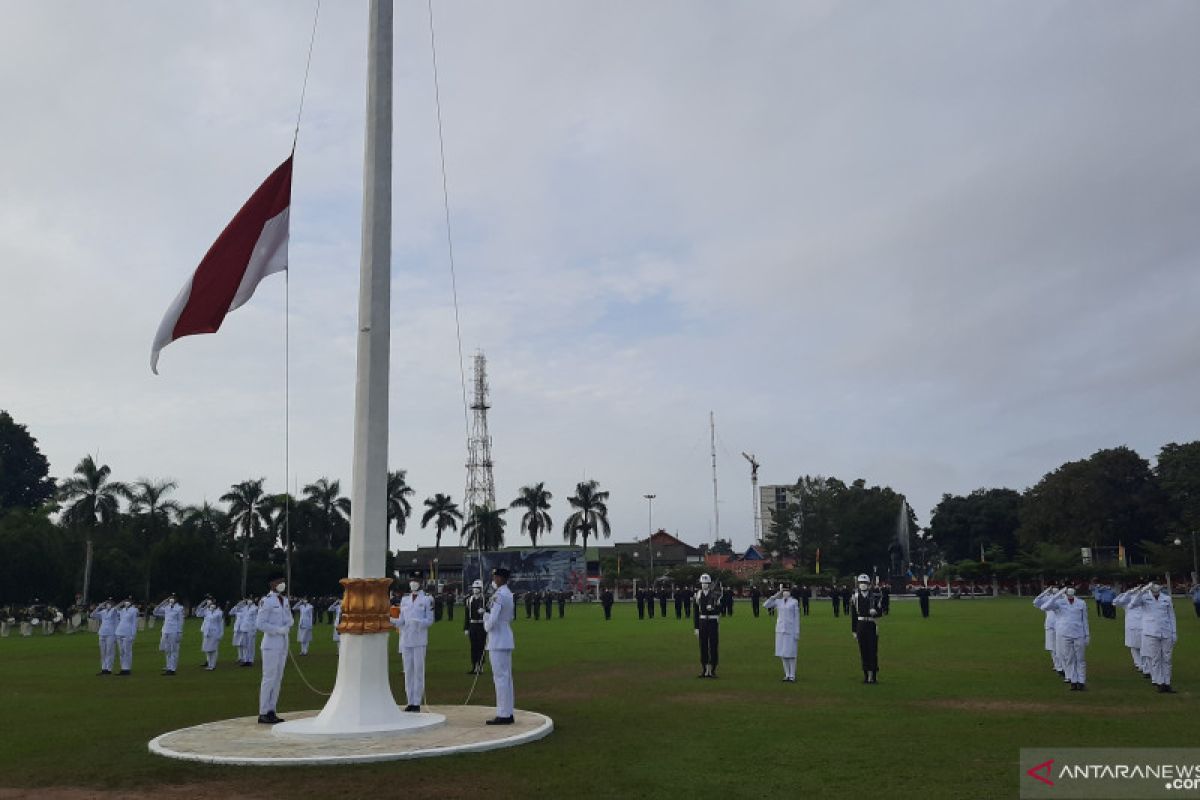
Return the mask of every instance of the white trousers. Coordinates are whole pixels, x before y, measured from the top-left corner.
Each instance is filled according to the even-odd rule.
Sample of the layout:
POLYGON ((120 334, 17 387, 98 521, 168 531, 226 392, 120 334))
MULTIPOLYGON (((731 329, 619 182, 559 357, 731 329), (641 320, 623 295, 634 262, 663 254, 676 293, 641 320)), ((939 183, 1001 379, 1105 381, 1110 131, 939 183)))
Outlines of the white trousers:
POLYGON ((513 715, 514 701, 514 691, 512 675, 512 650, 489 650, 489 658, 492 669, 496 695, 497 717, 509 717, 513 715))
POLYGON ((1131 646, 1129 648, 1133 662, 1136 668, 1144 672, 1145 668, 1141 654, 1140 647, 1135 647, 1131 646))
POLYGON ((795 678, 795 667, 797 659, 795 658, 781 658, 785 675, 788 678, 795 678))
POLYGON ((255 636, 251 633, 244 633, 241 642, 238 647, 239 653, 239 661, 246 663, 253 664, 255 659, 255 636))
POLYGON ((1055 630, 1052 628, 1044 630, 1045 649, 1051 653, 1053 668, 1059 672, 1063 671, 1062 662, 1058 649, 1055 630))
POLYGON ((116 643, 115 636, 108 635, 99 637, 101 664, 101 670, 111 671, 113 666, 116 648, 116 643))
POLYGON ((418 706, 422 705, 424 693, 426 647, 401 647, 407 704, 418 706))
POLYGON ((179 633, 167 634, 169 633, 163 633, 160 638, 160 644, 159 648, 165 655, 165 669, 169 671, 175 671, 177 668, 181 637, 179 633))
POLYGON ((120 654, 120 666, 122 671, 130 671, 132 667, 133 653, 132 649, 133 637, 117 637, 117 642, 120 654))
POLYGON ((300 646, 300 652, 303 656, 307 654, 309 645, 312 640, 312 628, 301 627, 297 629, 297 641, 300 646))
POLYGON ((1167 685, 1171 684, 1172 668, 1172 659, 1174 642, 1168 637, 1143 636, 1141 649, 1143 654, 1148 656, 1152 681, 1156 685, 1167 685))
POLYGON ((280 690, 287 653, 286 648, 262 650, 262 678, 260 687, 259 714, 263 715, 275 710, 280 690))
POLYGON ((1059 652, 1067 682, 1082 684, 1086 682, 1086 648, 1083 637, 1078 638, 1058 636, 1059 652))

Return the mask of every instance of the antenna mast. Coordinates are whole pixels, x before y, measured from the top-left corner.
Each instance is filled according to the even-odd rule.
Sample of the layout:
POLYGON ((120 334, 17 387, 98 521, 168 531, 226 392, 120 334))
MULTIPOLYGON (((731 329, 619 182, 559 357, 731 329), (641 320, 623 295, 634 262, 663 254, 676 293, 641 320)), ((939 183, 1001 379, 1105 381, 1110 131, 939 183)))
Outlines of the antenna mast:
POLYGON ((488 398, 489 390, 486 371, 486 358, 480 350, 474 357, 474 391, 471 407, 473 420, 471 434, 468 442, 467 485, 465 495, 465 512, 469 515, 475 507, 483 507, 492 510, 496 507, 491 442, 486 415, 490 405, 488 398))
POLYGON ((715 437, 715 418, 714 413, 710 410, 710 436, 713 482, 714 512, 714 542, 720 539, 720 527, 718 498, 717 475, 717 467, 715 437))
POLYGON ((754 532, 754 542, 756 545, 762 543, 762 530, 758 484, 758 471, 760 464, 756 460, 755 455, 742 452, 743 457, 748 461, 751 467, 752 501, 754 532))

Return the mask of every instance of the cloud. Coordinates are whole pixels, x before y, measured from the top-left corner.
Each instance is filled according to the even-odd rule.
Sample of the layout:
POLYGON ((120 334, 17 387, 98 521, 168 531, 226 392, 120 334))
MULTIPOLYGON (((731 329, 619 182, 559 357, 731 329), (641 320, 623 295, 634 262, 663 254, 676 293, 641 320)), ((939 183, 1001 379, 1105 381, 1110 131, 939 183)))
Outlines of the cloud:
MULTIPOLYGON (((647 523, 642 493, 656 492, 655 522, 697 543, 714 532, 707 413, 716 411, 722 533, 748 545, 752 505, 742 449, 759 455, 764 483, 789 482, 803 472, 866 478, 906 493, 924 521, 942 493, 1031 484, 1062 461, 1125 442, 1149 457, 1166 441, 1193 439, 1190 404, 1198 386, 1195 315, 1200 114, 1194 81, 1200 59, 1189 37, 1200 13, 1193 5, 1049 4, 1015 14, 1003 3, 921 3, 892 8, 840 3, 434 4, 463 351, 490 357, 497 488, 502 501, 524 484, 547 481, 560 525, 575 482, 594 477, 611 490, 615 537, 640 536, 647 523)), ((218 497, 232 482, 262 475, 277 489, 283 478, 283 280, 274 278, 214 336, 184 339, 164 351, 159 379, 148 374, 148 345, 162 312, 223 224, 290 147, 311 19, 306 9, 281 1, 171 8, 129 1, 96 8, 30 4, 10 11, 0 35, 0 96, 5 98, 0 167, 0 403, 37 435, 57 475, 96 450, 118 475, 175 477, 186 502, 218 497)), ((297 154, 290 278, 290 485, 327 474, 349 487, 360 225, 365 14, 355 5, 323 5, 297 154)), ((438 491, 462 496, 466 450, 426 10, 397 5, 391 459, 424 497, 438 491)))

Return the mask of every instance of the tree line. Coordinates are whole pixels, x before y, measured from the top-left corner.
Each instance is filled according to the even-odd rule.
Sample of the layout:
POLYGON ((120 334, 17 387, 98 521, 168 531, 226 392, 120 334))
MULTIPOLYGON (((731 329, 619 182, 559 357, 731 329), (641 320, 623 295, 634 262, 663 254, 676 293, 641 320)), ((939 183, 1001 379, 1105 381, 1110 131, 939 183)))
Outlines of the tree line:
MULTIPOLYGON (((312 594, 337 594, 345 569, 352 507, 338 480, 322 477, 304 486, 300 495, 269 493, 262 477, 235 482, 216 504, 182 505, 174 496, 179 484, 167 479, 116 480, 110 467, 87 454, 69 476, 58 481, 49 476, 49 464, 25 426, 0 410, 0 603, 55 599, 66 607, 77 592, 87 601, 98 597, 133 595, 147 600, 169 590, 189 598, 211 593, 222 599, 246 596, 247 589, 262 586, 270 574, 289 565, 296 590, 312 594)), ((539 483, 523 487, 508 508, 475 507, 464 513, 450 494, 437 492, 424 500, 418 524, 434 531, 436 549, 448 532, 456 532, 467 547, 491 550, 504 546, 508 510, 520 512, 519 531, 534 545, 553 531, 551 492, 539 483)), ((611 534, 607 504, 609 493, 591 480, 579 483, 568 501, 572 511, 560 529, 570 545, 611 534)), ((413 514, 414 494, 405 470, 389 471, 387 483, 387 524, 403 537, 413 514)))
MULTIPOLYGON (((1128 447, 1101 449, 1087 458, 1062 464, 1023 492, 1008 488, 980 488, 966 495, 943 494, 924 529, 918 526, 915 513, 905 506, 912 535, 907 570, 918 576, 936 571, 966 578, 998 576, 1120 576, 1155 571, 1185 575, 1193 566, 1193 537, 1200 528, 1200 442, 1163 445, 1154 465, 1128 447), (1084 564, 1083 547, 1094 560, 1084 564)), ((902 496, 889 487, 868 486, 861 479, 848 484, 836 478, 805 475, 791 487, 787 506, 773 514, 763 541, 768 550, 797 558, 803 571, 812 573, 820 555, 821 570, 845 574, 878 565, 881 573, 896 540, 902 496)))

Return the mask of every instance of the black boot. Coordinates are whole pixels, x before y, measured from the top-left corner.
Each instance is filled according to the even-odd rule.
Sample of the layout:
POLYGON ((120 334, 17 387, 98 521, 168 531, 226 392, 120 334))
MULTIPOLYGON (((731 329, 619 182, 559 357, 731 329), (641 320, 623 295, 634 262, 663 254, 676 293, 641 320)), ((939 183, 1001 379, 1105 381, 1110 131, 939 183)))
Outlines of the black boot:
POLYGON ((1159 691, 1162 693, 1177 693, 1170 684, 1161 685, 1159 691))
POLYGON ((863 670, 863 674, 864 676, 863 680, 863 684, 870 684, 870 675, 867 670, 863 670))

